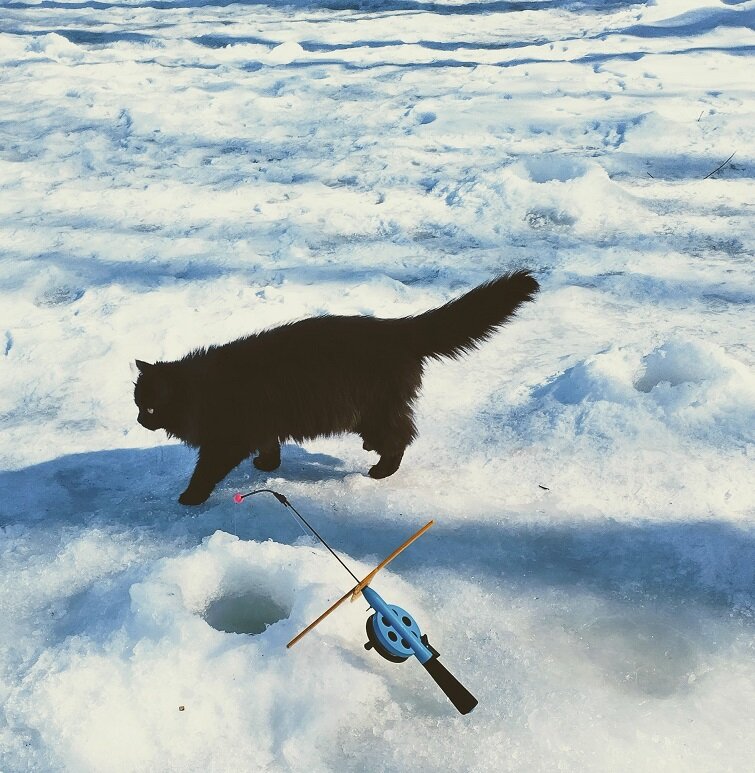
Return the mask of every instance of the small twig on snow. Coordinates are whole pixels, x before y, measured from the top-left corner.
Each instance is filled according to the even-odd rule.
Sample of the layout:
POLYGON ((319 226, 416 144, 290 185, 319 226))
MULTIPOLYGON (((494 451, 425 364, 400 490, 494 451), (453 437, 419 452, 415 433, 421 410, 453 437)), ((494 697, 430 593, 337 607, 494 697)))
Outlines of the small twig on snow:
POLYGON ((719 171, 730 162, 734 155, 735 155, 736 151, 735 151, 719 166, 703 178, 703 180, 710 178, 711 176, 715 174, 719 171))

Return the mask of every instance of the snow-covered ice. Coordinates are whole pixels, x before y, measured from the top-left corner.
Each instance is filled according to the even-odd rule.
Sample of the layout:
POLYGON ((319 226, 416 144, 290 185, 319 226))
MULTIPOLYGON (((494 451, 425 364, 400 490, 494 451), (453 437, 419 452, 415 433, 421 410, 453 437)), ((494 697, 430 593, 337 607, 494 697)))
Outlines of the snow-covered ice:
POLYGON ((755 731, 755 354, 753 201, 755 1, 739 0, 322 0, 231 2, 227 0, 10 0, 0 8, 0 771, 751 771, 755 731), (282 467, 269 477, 241 466, 196 510, 175 502, 192 469, 193 453, 137 426, 132 398, 133 359, 163 359, 287 320, 325 312, 398 316, 435 306, 499 272, 523 266, 536 270, 543 292, 499 335, 462 362, 429 364, 417 409, 420 434, 396 476, 376 483, 363 475, 374 460, 354 435, 285 447, 282 467), (396 666, 363 649, 365 605, 349 603, 289 652, 284 643, 348 589, 350 578, 272 499, 233 504, 233 492, 264 484, 282 491, 363 574, 432 516, 438 524, 381 574, 375 586, 387 599, 412 611, 447 665, 481 700, 473 714, 460 718, 415 661, 396 666))

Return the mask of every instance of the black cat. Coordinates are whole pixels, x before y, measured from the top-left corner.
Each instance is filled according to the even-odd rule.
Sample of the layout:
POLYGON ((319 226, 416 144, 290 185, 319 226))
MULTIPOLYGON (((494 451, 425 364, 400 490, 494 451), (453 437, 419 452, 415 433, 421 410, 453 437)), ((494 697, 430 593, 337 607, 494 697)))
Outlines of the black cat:
POLYGON ((538 291, 538 283, 527 271, 518 271, 489 281, 446 305, 413 317, 386 319, 358 316, 322 316, 290 323, 219 346, 196 350, 176 362, 135 362, 140 372, 134 391, 139 423, 151 430, 161 429, 199 450, 197 464, 188 487, 178 499, 184 505, 202 504, 221 480, 252 452, 259 452, 252 462, 259 470, 272 471, 280 465, 280 442, 353 431, 362 436, 364 449, 377 452, 381 459, 368 471, 372 478, 384 478, 397 471, 406 448, 416 436, 412 407, 421 384, 425 358, 457 357, 476 348, 538 291))

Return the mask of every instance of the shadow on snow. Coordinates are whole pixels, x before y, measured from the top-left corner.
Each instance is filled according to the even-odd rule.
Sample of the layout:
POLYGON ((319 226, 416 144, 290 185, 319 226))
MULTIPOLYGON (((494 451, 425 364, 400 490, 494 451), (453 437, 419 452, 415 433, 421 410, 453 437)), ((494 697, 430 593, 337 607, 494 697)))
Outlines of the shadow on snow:
MULTIPOLYGON (((271 497, 261 497, 237 507, 231 499, 234 492, 266 487, 282 491, 338 551, 370 563, 400 544, 416 527, 435 514, 408 504, 404 522, 375 511, 387 487, 400 485, 400 481, 368 482, 369 488, 321 488, 322 482, 340 482, 349 476, 366 473, 369 458, 355 470, 335 457, 308 452, 298 446, 285 446, 282 466, 271 478, 243 463, 223 482, 204 506, 185 509, 175 501, 191 473, 195 454, 181 445, 148 449, 103 451, 65 456, 21 470, 0 472, 0 528, 63 532, 73 526, 150 534, 174 543, 177 533, 189 548, 219 529, 247 539, 293 542, 302 536, 302 527, 271 497), (319 485, 316 496, 308 496, 309 485, 319 485)), ((588 523, 540 523, 507 521, 507 513, 475 517, 472 501, 469 521, 443 524, 442 512, 434 529, 394 567, 397 572, 440 569, 493 586, 507 585, 533 593, 551 589, 574 590, 601 595, 615 603, 657 604, 677 608, 697 605, 717 614, 745 617, 755 598, 755 531, 712 520, 667 523, 650 519, 636 523, 618 522, 608 518, 588 523)))
POLYGON ((244 6, 264 6, 269 8, 296 9, 311 11, 352 11, 380 13, 420 12, 442 15, 474 15, 523 11, 547 10, 558 8, 566 10, 603 12, 626 7, 645 5, 647 0, 535 0, 492 0, 450 5, 438 2, 423 2, 419 0, 319 0, 294 0, 279 2, 272 0, 149 0, 139 3, 126 5, 98 0, 87 0, 69 3, 58 0, 43 0, 38 3, 16 2, 5 3, 5 7, 15 9, 67 9, 76 10, 85 8, 105 10, 117 9, 132 10, 142 8, 161 10, 189 8, 244 6))

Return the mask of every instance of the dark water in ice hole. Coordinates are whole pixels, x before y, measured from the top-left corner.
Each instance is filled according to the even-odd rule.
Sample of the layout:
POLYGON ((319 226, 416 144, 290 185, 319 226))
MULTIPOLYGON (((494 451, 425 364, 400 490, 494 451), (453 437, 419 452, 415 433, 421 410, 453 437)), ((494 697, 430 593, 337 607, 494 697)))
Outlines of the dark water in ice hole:
POLYGON ((209 625, 217 630, 230 633, 251 634, 259 634, 264 632, 268 626, 287 617, 290 613, 290 609, 259 591, 254 590, 221 597, 211 603, 202 615, 209 625))

